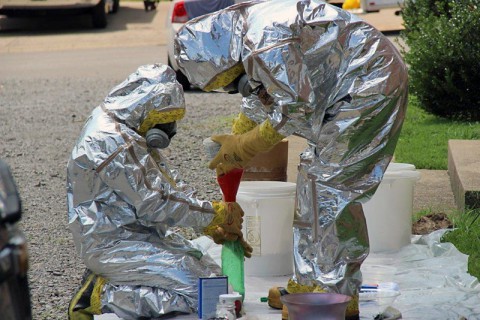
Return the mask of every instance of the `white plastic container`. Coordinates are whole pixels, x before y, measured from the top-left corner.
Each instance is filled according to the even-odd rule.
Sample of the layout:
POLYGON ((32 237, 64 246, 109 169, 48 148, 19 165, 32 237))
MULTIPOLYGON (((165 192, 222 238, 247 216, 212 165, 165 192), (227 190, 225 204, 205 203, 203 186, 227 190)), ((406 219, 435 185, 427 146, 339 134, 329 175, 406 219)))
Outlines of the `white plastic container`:
POLYGON ((411 237, 413 202, 413 193, 415 184, 420 178, 420 173, 416 170, 414 165, 402 163, 390 163, 378 188, 372 198, 363 204, 364 213, 366 218, 370 244, 370 252, 374 253, 376 252, 395 251, 411 243, 411 237))
POLYGON ((243 232, 248 242, 253 248, 252 258, 245 260, 245 275, 254 276, 270 276, 289 275, 293 273, 293 224, 296 184, 291 182, 271 181, 241 181, 237 195, 237 201, 241 206, 245 213, 243 227, 243 232))

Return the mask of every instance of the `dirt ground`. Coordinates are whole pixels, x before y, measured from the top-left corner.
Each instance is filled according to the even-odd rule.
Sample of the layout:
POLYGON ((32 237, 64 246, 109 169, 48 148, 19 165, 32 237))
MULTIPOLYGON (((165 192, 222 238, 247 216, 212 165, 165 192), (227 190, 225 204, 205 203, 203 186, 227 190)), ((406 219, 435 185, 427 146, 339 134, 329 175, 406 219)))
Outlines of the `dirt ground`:
POLYGON ((419 170, 420 174, 420 180, 416 182, 413 195, 413 212, 414 216, 424 215, 421 218, 415 219, 412 225, 412 234, 427 234, 433 231, 444 228, 452 228, 452 223, 449 216, 457 211, 454 196, 451 187, 449 176, 447 170, 419 170))
POLYGON ((415 221, 412 225, 412 234, 424 235, 436 230, 448 228, 454 227, 451 221, 445 213, 434 213, 423 216, 415 221))

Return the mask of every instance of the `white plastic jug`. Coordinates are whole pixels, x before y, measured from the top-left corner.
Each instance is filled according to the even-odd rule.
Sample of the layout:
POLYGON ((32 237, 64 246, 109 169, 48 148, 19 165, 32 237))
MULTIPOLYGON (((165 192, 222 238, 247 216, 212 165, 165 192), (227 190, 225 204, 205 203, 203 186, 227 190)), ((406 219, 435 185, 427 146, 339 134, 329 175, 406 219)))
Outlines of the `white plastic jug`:
POLYGON ((253 248, 252 258, 245 260, 245 275, 256 276, 270 276, 289 275, 293 273, 293 224, 296 184, 291 182, 271 181, 241 181, 237 195, 237 201, 245 212, 243 227, 243 232, 247 241, 253 248))
POLYGON ((401 163, 390 163, 385 172, 383 179, 373 197, 363 204, 363 208, 366 220, 369 235, 370 249, 372 253, 398 250, 411 243, 411 237, 413 202, 413 193, 415 184, 420 178, 420 173, 415 170, 415 166, 411 164, 401 163))

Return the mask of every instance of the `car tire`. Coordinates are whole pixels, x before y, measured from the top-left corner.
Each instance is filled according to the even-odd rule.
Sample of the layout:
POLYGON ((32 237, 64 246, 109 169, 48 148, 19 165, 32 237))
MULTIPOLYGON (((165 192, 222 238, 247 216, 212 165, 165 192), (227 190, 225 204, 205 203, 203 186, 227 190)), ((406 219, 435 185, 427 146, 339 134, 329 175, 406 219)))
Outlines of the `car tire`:
POLYGON ((120 5, 120 0, 113 0, 113 4, 112 8, 111 13, 117 13, 119 9, 120 5))
MULTIPOLYGON (((182 85, 184 91, 187 91, 191 89, 191 85, 188 79, 180 70, 176 70, 176 78, 178 82, 182 85)), ((168 66, 169 66, 173 69, 172 65, 170 61, 170 58, 168 58, 168 66)))
POLYGON ((105 3, 105 0, 100 0, 100 1, 92 10, 92 21, 94 28, 101 29, 105 28, 107 25, 107 15, 105 3))

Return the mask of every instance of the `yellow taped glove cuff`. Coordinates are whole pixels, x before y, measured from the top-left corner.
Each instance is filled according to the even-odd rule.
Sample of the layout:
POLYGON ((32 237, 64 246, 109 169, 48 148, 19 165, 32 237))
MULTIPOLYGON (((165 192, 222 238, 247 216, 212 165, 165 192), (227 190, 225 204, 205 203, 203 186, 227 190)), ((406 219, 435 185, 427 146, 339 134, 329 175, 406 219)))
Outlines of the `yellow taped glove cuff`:
POLYGON ((251 130, 257 126, 257 123, 248 118, 245 114, 241 113, 240 112, 234 120, 233 119, 232 130, 232 134, 236 135, 245 133, 251 130))
POLYGON ((259 131, 260 135, 265 142, 270 145, 269 149, 270 148, 274 146, 283 139, 286 137, 278 133, 274 128, 268 119, 267 118, 260 126, 260 127, 259 131))
POLYGON ((266 152, 270 150, 274 146, 284 138, 284 136, 276 132, 268 119, 262 123, 246 133, 234 135, 226 135, 212 136, 212 140, 222 145, 221 146, 220 150, 212 160, 209 165, 209 169, 219 169, 218 166, 221 166, 221 170, 217 170, 217 175, 228 172, 234 168, 244 168, 253 157, 259 153, 266 152))
POLYGON ((214 217, 208 226, 203 229, 204 234, 213 237, 214 234, 218 227, 218 226, 222 225, 225 221, 225 216, 226 210, 225 203, 220 201, 213 201, 212 204, 213 210, 214 208, 215 213, 214 217))
POLYGON ((273 127, 268 119, 261 124, 256 127, 250 131, 244 134, 243 144, 242 145, 244 149, 248 154, 255 155, 259 153, 268 151, 284 138, 284 136, 278 133, 273 127))

